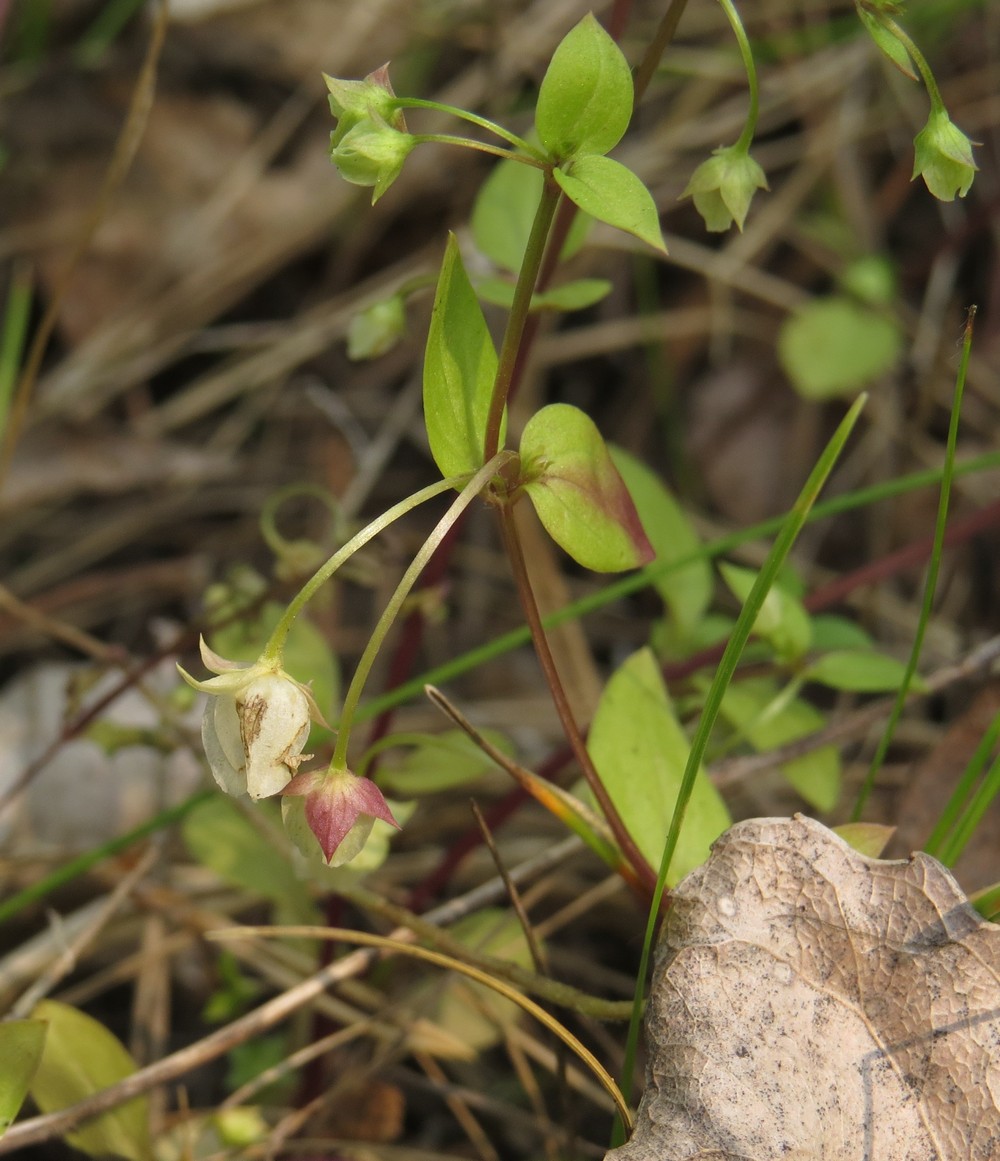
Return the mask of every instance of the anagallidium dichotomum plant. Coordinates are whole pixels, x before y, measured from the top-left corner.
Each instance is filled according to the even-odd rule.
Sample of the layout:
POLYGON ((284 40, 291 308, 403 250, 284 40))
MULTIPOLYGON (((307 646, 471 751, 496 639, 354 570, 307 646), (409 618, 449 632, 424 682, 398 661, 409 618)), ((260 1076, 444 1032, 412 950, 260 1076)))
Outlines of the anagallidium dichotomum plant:
MULTIPOLYGON (((506 450, 506 404, 514 367, 558 201, 564 197, 585 213, 666 252, 653 196, 636 174, 609 156, 628 128, 635 98, 631 71, 623 53, 592 16, 586 16, 559 43, 541 84, 532 142, 462 108, 394 94, 385 65, 358 81, 325 77, 336 126, 331 137, 330 158, 347 181, 373 189, 373 202, 386 193, 417 144, 436 142, 493 154, 541 173, 539 200, 513 293, 504 341, 498 355, 454 237, 448 243, 439 279, 424 363, 424 412, 431 455, 445 479, 394 505, 332 555, 292 600, 259 658, 248 666, 226 660, 202 644, 202 660, 213 676, 201 681, 181 671, 190 685, 209 696, 203 719, 203 742, 213 775, 223 791, 256 800, 282 794, 285 824, 298 846, 310 833, 327 863, 340 864, 360 852, 376 819, 397 825, 379 789, 346 765, 350 724, 375 655, 423 566, 456 520, 477 495, 484 495, 501 515, 507 543, 516 534, 508 516, 513 505, 526 497, 553 539, 580 564, 595 571, 618 571, 648 564, 653 553, 626 486, 590 417, 568 404, 550 404, 528 419, 517 452, 506 450), (326 770, 300 772, 311 723, 323 721, 309 687, 285 671, 281 655, 291 624, 323 583, 361 546, 406 512, 451 489, 460 492, 410 566, 372 633, 340 710, 335 751, 326 770), (500 146, 461 136, 412 133, 404 120, 404 109, 427 109, 449 114, 497 137, 500 146)), ((912 77, 914 63, 931 97, 931 115, 916 143, 915 170, 938 198, 966 194, 975 170, 970 141, 950 121, 927 63, 889 13, 899 7, 884 0, 855 0, 863 23, 880 50, 912 77)), ((766 188, 765 174, 749 153, 758 114, 757 80, 750 46, 732 0, 720 0, 733 28, 748 75, 751 107, 737 143, 719 149, 695 171, 686 189, 712 231, 743 225, 756 189, 766 188)), ((631 841, 618 822, 580 741, 578 758, 624 852, 631 841)), ((403 324, 401 292, 379 334, 362 338, 365 350, 390 341, 403 324)))

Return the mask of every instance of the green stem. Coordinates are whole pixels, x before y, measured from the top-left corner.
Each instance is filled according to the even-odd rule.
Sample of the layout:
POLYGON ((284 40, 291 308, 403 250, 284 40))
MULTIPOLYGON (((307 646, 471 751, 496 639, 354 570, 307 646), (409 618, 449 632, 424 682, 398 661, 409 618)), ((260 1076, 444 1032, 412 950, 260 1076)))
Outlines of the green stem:
POLYGON ((499 356, 484 438, 484 460, 490 460, 499 450, 502 420, 518 355, 529 314, 532 296, 545 250, 545 245, 559 199, 561 191, 550 175, 546 175, 542 193, 526 247, 499 356))
POLYGON ((502 466, 514 457, 513 453, 500 453, 489 460, 464 486, 445 514, 432 531, 407 569, 381 615, 359 660, 344 700, 339 722, 336 746, 330 765, 330 770, 345 769, 351 728, 363 688, 380 647, 418 577, 456 521, 502 466))
POLYGON ((934 112, 946 112, 946 108, 940 93, 937 83, 926 59, 914 41, 897 22, 879 8, 870 13, 902 44, 913 60, 920 74, 928 94, 934 112))
POLYGON ((544 168, 547 163, 543 160, 504 148, 491 145, 469 138, 446 134, 414 134, 413 139, 417 144, 430 143, 437 143, 453 145, 474 150, 499 157, 503 159, 517 161, 538 168, 544 168))
POLYGON ((535 650, 565 734, 586 781, 598 804, 625 858, 629 861, 646 890, 651 889, 655 880, 653 870, 625 826, 592 761, 561 681, 547 638, 531 585, 511 504, 503 504, 499 510, 504 544, 535 650))
POLYGON ((546 162, 547 158, 545 153, 522 138, 491 121, 463 109, 436 101, 417 98, 397 98, 395 104, 397 108, 419 108, 442 112, 466 121, 492 133, 540 162, 546 162))
POLYGON ((425 502, 453 488, 463 486, 466 476, 455 476, 430 485, 396 504, 360 531, 327 560, 302 587, 289 604, 262 651, 261 662, 280 662, 286 640, 296 618, 322 585, 357 551, 395 521, 425 502))
POLYGON ((626 1046, 622 1088, 627 1095, 631 1090, 638 1042, 646 976, 666 881, 690 798, 723 698, 764 601, 788 555, 859 416, 867 397, 863 395, 858 398, 842 421, 819 459, 785 520, 768 556, 745 602, 714 676, 692 742, 663 851, 650 909, 637 979, 635 1002, 626 1046))
POLYGON ((860 819, 905 707, 907 696, 918 664, 927 627, 932 612, 941 557, 943 550, 951 488, 954 475, 955 458, 962 399, 970 356, 975 312, 974 307, 969 310, 965 331, 962 354, 955 387, 945 452, 933 546, 928 566, 921 612, 906 668, 885 728, 858 796, 851 817, 852 822, 860 819))
POLYGON ((748 152, 753 139, 759 112, 759 87, 756 68, 750 44, 738 12, 732 0, 719 0, 730 23, 738 44, 748 81, 750 103, 745 125, 735 148, 748 152))

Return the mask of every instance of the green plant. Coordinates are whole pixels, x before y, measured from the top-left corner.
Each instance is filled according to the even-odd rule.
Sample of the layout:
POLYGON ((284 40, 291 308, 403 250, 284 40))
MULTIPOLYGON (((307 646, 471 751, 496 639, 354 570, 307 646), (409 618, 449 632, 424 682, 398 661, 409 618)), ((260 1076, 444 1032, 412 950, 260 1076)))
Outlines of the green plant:
MULTIPOLYGON (((455 236, 448 238, 437 284, 424 364, 424 414, 428 443, 442 480, 400 501, 317 565, 310 544, 282 554, 291 574, 307 563, 316 569, 287 608, 265 608, 263 638, 249 654, 203 643, 202 660, 215 676, 203 681, 181 672, 191 687, 210 696, 202 730, 209 764, 220 787, 233 797, 282 798, 281 819, 265 815, 267 827, 283 826, 316 874, 378 858, 376 821, 399 828, 406 808, 389 804, 369 774, 379 753, 392 748, 406 757, 384 780, 399 795, 430 793, 479 774, 483 762, 462 739, 392 736, 352 757, 352 727, 363 716, 361 697, 375 657, 433 555, 472 503, 481 501, 493 508, 538 659, 586 787, 574 796, 519 768, 499 740, 475 736, 484 754, 507 768, 650 902, 624 1088, 629 1090, 646 964, 667 889, 701 861, 731 816, 703 770, 717 720, 729 727, 717 746, 765 749, 815 730, 824 718, 802 695, 807 684, 863 693, 906 688, 915 672, 876 651, 849 624, 809 613, 787 566, 788 556, 861 412, 863 396, 848 410, 786 517, 759 572, 723 563, 721 577, 741 607, 735 619, 713 609, 715 583, 701 541, 662 482, 605 440, 585 412, 561 402, 544 406, 526 421, 516 451, 507 449, 507 407, 537 312, 580 309, 597 301, 609 288, 595 279, 550 286, 550 272, 582 239, 588 217, 627 232, 659 253, 665 253, 654 200, 635 173, 608 156, 629 127, 635 90, 626 57, 593 17, 584 18, 562 41, 541 84, 531 140, 466 111, 394 94, 384 67, 358 82, 326 78, 336 119, 330 157, 346 180, 373 189, 373 202, 387 194, 414 149, 432 141, 500 156, 473 216, 473 237, 501 275, 472 283, 455 236), (605 574, 664 565, 654 582, 666 611, 651 648, 632 654, 610 678, 588 738, 570 708, 528 576, 513 508, 527 500, 553 540, 581 567, 605 574), (321 684, 333 703, 332 663, 316 685, 314 667, 291 647, 304 608, 365 544, 420 505, 452 493, 449 506, 405 573, 374 629, 337 712, 316 701, 321 684), (667 690, 658 665, 725 640, 714 678, 693 680, 680 709, 667 690), (450 114, 503 142, 411 131, 404 114, 424 110, 450 114), (307 747, 329 739, 328 710, 337 734, 328 767, 300 773, 307 747), (480 300, 509 307, 500 350, 493 344, 480 300), (767 666, 767 676, 732 682, 744 656, 767 666), (562 206, 581 212, 575 230, 555 228, 562 206)), ((917 140, 915 169, 938 198, 966 194, 974 171, 970 143, 949 120, 926 62, 883 4, 858 9, 875 42, 900 68, 913 60, 931 95, 932 116, 917 140)), ((733 4, 723 0, 750 80, 750 109, 741 137, 697 168, 685 190, 712 231, 744 226, 754 193, 767 182, 749 152, 757 117, 757 80, 748 42, 733 4)), ((382 354, 405 329, 404 299, 423 288, 414 284, 371 308, 352 335, 352 358, 382 354)), ((840 791, 837 755, 828 749, 784 768, 791 782, 816 809, 831 809, 840 791)), ((802 373, 802 392, 822 398, 855 388, 861 374, 817 383, 802 373)), ((271 875, 266 897, 292 911, 301 901, 284 877, 271 875)), ((213 866, 203 818, 186 831, 190 847, 213 866)), ((243 828, 226 850, 250 849, 233 881, 244 880, 256 849, 243 828)), ((982 794, 965 810, 952 852, 981 810, 982 794)), ((349 869, 320 881, 349 892, 349 869)), ((814 316, 810 324, 829 334, 835 323, 814 316)), ((881 345, 896 350, 897 332, 890 327, 881 345)), ((880 369, 890 357, 882 348, 871 361, 880 369)), ((844 283, 859 294, 857 269, 844 283)), ((251 619, 235 612, 241 632, 251 619)))

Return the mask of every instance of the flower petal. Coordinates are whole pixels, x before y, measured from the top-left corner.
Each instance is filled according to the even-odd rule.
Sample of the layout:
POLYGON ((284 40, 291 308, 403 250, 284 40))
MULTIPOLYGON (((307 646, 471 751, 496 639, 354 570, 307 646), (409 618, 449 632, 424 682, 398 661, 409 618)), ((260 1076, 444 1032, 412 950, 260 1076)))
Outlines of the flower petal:
POLYGON ((301 753, 309 734, 310 713, 308 701, 302 688, 288 677, 272 673, 256 678, 236 699, 243 749, 246 755, 246 789, 252 800, 271 796, 283 789, 302 760, 301 753))
POLYGON ((246 792, 246 778, 243 766, 244 757, 235 703, 230 699, 212 699, 206 703, 202 721, 202 741, 211 770, 216 781, 224 792, 235 797, 243 797, 246 792))

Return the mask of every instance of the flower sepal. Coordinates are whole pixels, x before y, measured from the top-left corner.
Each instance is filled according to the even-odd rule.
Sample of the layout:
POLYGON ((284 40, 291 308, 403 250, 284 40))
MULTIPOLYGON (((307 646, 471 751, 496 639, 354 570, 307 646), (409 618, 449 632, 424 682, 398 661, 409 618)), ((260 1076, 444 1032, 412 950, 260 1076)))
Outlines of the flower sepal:
POLYGON ((380 790, 370 779, 357 776, 347 769, 308 772, 297 775, 283 789, 282 814, 290 837, 306 857, 310 856, 309 843, 299 824, 303 816, 307 828, 321 849, 328 866, 338 867, 354 859, 363 849, 371 833, 375 820, 380 819, 398 830, 400 825, 394 817, 380 790))
POLYGON ((332 114, 338 123, 331 139, 331 146, 335 148, 348 132, 360 123, 372 116, 380 118, 394 129, 405 131, 406 127, 402 111, 397 108, 395 95, 388 77, 388 62, 359 81, 339 79, 323 74, 329 93, 329 103, 332 114))

